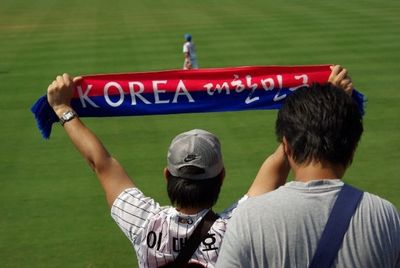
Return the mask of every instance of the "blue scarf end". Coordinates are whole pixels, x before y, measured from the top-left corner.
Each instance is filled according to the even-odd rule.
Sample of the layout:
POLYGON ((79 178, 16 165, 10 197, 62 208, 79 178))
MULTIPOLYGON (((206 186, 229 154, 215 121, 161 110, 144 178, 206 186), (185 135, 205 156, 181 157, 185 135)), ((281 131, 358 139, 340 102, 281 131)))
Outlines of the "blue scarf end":
POLYGON ((43 138, 48 139, 49 139, 51 132, 53 123, 57 122, 60 120, 59 119, 51 107, 47 100, 47 96, 42 96, 37 100, 31 108, 32 114, 33 112, 36 122, 37 126, 39 129, 43 138))

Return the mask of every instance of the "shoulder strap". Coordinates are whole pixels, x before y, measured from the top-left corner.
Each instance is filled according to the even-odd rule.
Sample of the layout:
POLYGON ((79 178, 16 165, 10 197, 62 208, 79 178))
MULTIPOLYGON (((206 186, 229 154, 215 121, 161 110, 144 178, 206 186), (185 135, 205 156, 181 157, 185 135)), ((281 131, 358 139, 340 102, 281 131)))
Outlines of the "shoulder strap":
POLYGON ((180 252, 176 259, 175 259, 173 263, 173 267, 179 268, 180 267, 184 267, 188 262, 198 247, 200 243, 207 235, 209 230, 215 221, 219 216, 210 209, 202 219, 188 240, 184 248, 180 252))
POLYGON ((363 192, 349 185, 344 184, 339 194, 331 212, 324 230, 318 244, 317 249, 310 264, 309 268, 330 268, 337 255, 337 254, 342 244, 344 236, 347 231, 350 221, 363 195, 363 192))

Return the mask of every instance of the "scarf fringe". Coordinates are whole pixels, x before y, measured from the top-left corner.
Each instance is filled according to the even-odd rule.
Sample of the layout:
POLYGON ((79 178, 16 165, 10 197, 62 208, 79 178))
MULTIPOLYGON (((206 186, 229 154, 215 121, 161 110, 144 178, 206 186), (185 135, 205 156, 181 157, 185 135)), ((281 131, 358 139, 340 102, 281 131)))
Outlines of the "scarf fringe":
POLYGON ((49 139, 52 129, 53 122, 54 123, 59 121, 59 119, 51 107, 47 100, 47 95, 40 97, 31 108, 31 110, 34 115, 36 122, 37 126, 39 129, 43 138, 45 139, 49 139))

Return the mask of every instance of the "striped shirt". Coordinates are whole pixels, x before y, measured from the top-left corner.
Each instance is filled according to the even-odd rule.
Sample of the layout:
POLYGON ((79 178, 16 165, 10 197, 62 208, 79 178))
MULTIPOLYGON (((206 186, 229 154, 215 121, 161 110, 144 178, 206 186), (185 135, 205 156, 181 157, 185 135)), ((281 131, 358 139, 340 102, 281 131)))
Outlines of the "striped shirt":
MULTIPOLYGON (((115 201, 111 209, 111 215, 125 235, 128 237, 136 251, 139 267, 157 267, 173 261, 178 255, 180 250, 185 244, 197 225, 209 210, 207 209, 203 210, 196 214, 192 215, 183 214, 177 211, 174 207, 168 206, 160 206, 154 199, 147 197, 137 188, 130 188, 121 193, 115 201)), ((208 236, 202 241, 192 257, 191 262, 201 263, 206 267, 214 267, 226 227, 227 222, 239 203, 248 198, 245 195, 242 199, 223 212, 210 229, 208 236)))

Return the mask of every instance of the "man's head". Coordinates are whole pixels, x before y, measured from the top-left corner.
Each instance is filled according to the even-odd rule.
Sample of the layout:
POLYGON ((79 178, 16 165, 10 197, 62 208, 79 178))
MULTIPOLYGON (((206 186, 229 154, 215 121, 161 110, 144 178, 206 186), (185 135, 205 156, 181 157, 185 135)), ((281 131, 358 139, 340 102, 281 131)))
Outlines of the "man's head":
POLYGON ((184 37, 186 41, 191 42, 192 38, 193 37, 189 34, 187 33, 185 33, 184 37))
POLYGON ((362 119, 356 103, 342 90, 330 84, 321 85, 315 84, 309 88, 307 87, 300 88, 288 97, 283 106, 279 111, 276 123, 276 133, 279 141, 285 139, 291 151, 291 156, 297 165, 307 164, 313 161, 342 165, 346 168, 351 164, 354 153, 363 131, 362 119))
POLYGON ((195 129, 180 134, 173 139, 168 150, 167 161, 168 194, 172 204, 180 207, 203 208, 212 207, 217 200, 224 175, 224 166, 222 156, 220 143, 217 137, 211 133, 200 129, 195 129))

